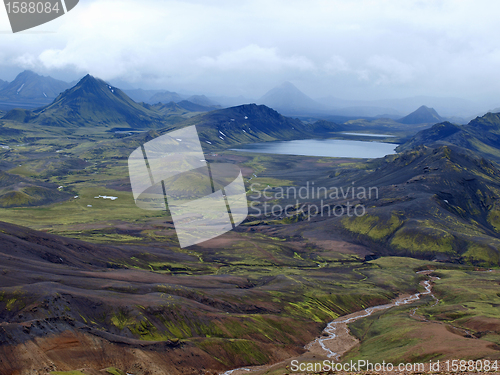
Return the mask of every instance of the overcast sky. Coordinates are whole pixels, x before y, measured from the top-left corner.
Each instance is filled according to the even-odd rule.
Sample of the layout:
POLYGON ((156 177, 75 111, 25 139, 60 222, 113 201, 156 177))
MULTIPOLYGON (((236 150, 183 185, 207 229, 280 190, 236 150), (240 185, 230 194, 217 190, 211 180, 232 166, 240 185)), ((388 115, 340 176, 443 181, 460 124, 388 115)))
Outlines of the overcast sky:
POLYGON ((4 8, 0 8, 0 78, 11 81, 21 70, 27 69, 69 81, 77 79, 88 73, 106 80, 122 80, 135 87, 167 89, 173 91, 257 98, 273 87, 289 80, 312 98, 330 96, 352 99, 377 99, 421 95, 458 97, 500 102, 500 1, 444 0, 421 1, 403 0, 256 0, 176 1, 154 0, 80 0, 80 4, 66 15, 52 22, 19 34, 12 34, 4 8))

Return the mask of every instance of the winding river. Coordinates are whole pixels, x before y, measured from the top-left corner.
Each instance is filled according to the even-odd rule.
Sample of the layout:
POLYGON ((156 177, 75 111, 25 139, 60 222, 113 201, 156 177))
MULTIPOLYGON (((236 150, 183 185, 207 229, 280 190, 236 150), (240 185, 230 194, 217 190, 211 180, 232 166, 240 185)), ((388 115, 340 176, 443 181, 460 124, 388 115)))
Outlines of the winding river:
MULTIPOLYGON (((378 311, 388 309, 394 307, 413 303, 419 300, 421 296, 427 295, 431 295, 435 302, 433 306, 439 302, 432 292, 432 287, 431 280, 426 280, 419 283, 425 288, 425 292, 419 293, 404 297, 399 297, 387 304, 370 307, 365 309, 336 319, 329 323, 323 331, 322 335, 305 346, 308 351, 313 353, 325 355, 329 358, 339 361, 341 356, 357 344, 358 340, 351 336, 347 325, 359 319, 367 317, 378 311)), ((239 375, 262 370, 270 366, 257 366, 255 367, 239 368, 221 373, 221 375, 239 375)), ((434 271, 421 271, 417 274, 429 274, 434 271)), ((410 313, 414 316, 417 308, 410 313)), ((433 277, 432 280, 437 280, 437 277, 433 277)))

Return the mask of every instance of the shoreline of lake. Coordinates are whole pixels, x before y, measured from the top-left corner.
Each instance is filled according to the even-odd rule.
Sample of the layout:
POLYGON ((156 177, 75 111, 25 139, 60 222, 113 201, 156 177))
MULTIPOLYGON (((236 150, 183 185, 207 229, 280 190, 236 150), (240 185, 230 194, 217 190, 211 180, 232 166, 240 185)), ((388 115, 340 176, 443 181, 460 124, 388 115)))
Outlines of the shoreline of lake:
POLYGON ((342 157, 351 158, 370 159, 383 157, 392 154, 396 154, 395 149, 399 144, 370 141, 344 140, 334 139, 308 139, 304 140, 278 141, 241 145, 242 148, 232 148, 233 151, 259 153, 289 155, 324 157, 342 157))

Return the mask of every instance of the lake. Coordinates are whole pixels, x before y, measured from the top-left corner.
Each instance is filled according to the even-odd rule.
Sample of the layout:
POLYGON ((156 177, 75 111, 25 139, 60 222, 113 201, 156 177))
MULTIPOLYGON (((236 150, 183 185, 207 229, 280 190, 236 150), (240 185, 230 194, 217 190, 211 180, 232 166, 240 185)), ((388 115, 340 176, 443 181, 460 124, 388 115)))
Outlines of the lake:
POLYGON ((343 132, 340 134, 349 135, 359 136, 378 137, 384 138, 391 137, 395 137, 394 135, 380 134, 363 133, 349 132, 343 132))
POLYGON ((358 158, 379 158, 391 154, 395 154, 395 148, 399 145, 390 143, 329 139, 323 140, 311 139, 306 140, 279 141, 242 145, 241 148, 231 150, 259 153, 294 155, 311 156, 335 157, 358 158))

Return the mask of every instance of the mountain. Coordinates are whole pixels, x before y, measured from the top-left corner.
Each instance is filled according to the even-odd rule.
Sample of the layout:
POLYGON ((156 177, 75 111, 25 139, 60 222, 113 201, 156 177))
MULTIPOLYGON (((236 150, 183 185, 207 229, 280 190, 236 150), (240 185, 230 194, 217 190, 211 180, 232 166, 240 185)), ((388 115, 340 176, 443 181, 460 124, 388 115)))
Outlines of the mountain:
POLYGON ((477 118, 471 121, 466 125, 459 126, 451 124, 447 122, 437 124, 430 128, 422 131, 418 133, 409 140, 397 148, 398 151, 410 150, 422 145, 429 146, 433 146, 441 144, 449 144, 459 146, 475 152, 489 158, 500 160, 500 113, 488 113, 485 115, 477 118))
POLYGON ((176 103, 172 101, 173 102, 166 103, 166 104, 159 102, 151 106, 154 110, 162 114, 173 114, 171 113, 184 114, 191 112, 183 108, 176 103))
POLYGON ((177 103, 177 104, 184 109, 193 112, 206 112, 211 111, 215 109, 220 108, 220 106, 215 107, 211 106, 207 106, 201 105, 187 100, 183 100, 177 103))
MULTIPOLYGON (((146 104, 145 106, 153 110, 162 115, 167 123, 172 125, 182 123, 187 119, 196 115, 200 112, 206 112, 212 110, 212 109, 205 110, 201 111, 194 111, 190 109, 186 109, 185 107, 180 105, 182 102, 179 103, 171 102, 164 104, 158 101, 158 103, 151 105, 146 104)), ((195 103, 191 105, 196 106, 195 103)))
POLYGON ((431 123, 435 123, 442 122, 444 119, 432 108, 427 107, 423 105, 417 109, 417 110, 402 118, 397 121, 404 124, 414 124, 431 123))
POLYGON ((337 109, 332 109, 327 112, 332 115, 351 117, 375 117, 396 118, 400 118, 401 114, 393 109, 389 108, 369 106, 351 106, 337 109))
POLYGON ((59 190, 55 184, 36 181, 5 172, 0 171, 0 207, 4 208, 13 207, 23 207, 44 205, 66 200, 73 196, 72 194, 59 190))
POLYGON ((37 100, 46 101, 54 99, 62 92, 71 86, 67 83, 48 76, 47 77, 41 76, 31 71, 27 70, 18 75, 15 79, 0 90, 0 100, 14 101, 37 100))
POLYGON ((461 130, 461 126, 456 125, 449 122, 445 122, 436 124, 430 128, 419 132, 406 142, 402 144, 398 147, 398 150, 403 151, 412 149, 421 145, 425 145, 429 146, 446 139, 452 136, 461 130))
POLYGON ((461 118, 469 118, 468 122, 479 113, 484 114, 484 109, 482 104, 460 98, 446 97, 417 96, 404 98, 365 100, 342 99, 332 96, 315 99, 329 109, 340 110, 346 110, 349 108, 366 107, 379 112, 371 115, 378 115, 383 114, 384 108, 391 109, 385 113, 394 114, 398 113, 400 118, 404 113, 409 113, 423 103, 427 103, 428 106, 434 108, 442 115, 448 117, 457 116, 461 118))
POLYGON ((282 113, 291 114, 299 112, 323 109, 323 106, 306 95, 302 92, 290 82, 286 82, 272 89, 259 99, 258 103, 263 104, 277 110, 282 113))
POLYGON ((255 99, 251 99, 247 98, 242 95, 240 95, 236 97, 224 96, 212 96, 212 100, 218 103, 223 107, 231 107, 255 102, 255 99))
POLYGON ((4 81, 0 79, 0 90, 1 90, 6 87, 9 83, 6 81, 4 81))
POLYGON ((162 92, 161 90, 154 90, 134 89, 129 89, 125 90, 121 90, 129 97, 136 102, 143 102, 150 103, 150 98, 156 94, 162 92))
POLYGON ((163 127, 164 123, 160 114, 141 105, 136 103, 120 90, 97 78, 87 75, 77 83, 77 85, 59 95, 51 104, 32 112, 15 110, 8 112, 3 118, 25 122, 31 122, 49 126, 75 127, 84 126, 128 126, 132 128, 150 128, 163 127))
POLYGON ((219 106, 219 104, 206 97, 205 95, 193 95, 186 100, 188 101, 202 106, 209 107, 215 107, 219 106))
POLYGON ((179 94, 175 92, 165 91, 160 91, 162 92, 158 92, 153 95, 147 100, 145 100, 146 102, 154 104, 159 102, 163 103, 178 102, 182 101, 184 98, 179 95, 179 94))
POLYGON ((320 134, 325 134, 339 130, 339 126, 333 122, 322 121, 312 124, 306 124, 299 120, 287 117, 264 105, 249 104, 228 108, 215 110, 195 116, 175 126, 182 127, 196 125, 201 140, 204 147, 209 150, 218 149, 225 149, 239 145, 257 142, 311 138, 320 134))
POLYGON ((381 160, 374 172, 365 174, 359 173, 343 177, 347 181, 356 181, 357 186, 377 186, 379 196, 361 203, 367 208, 367 214, 362 217, 341 219, 341 225, 354 234, 358 240, 368 243, 382 255, 398 255, 441 260, 449 260, 480 265, 500 265, 500 204, 498 198, 498 192, 500 188, 500 171, 497 165, 460 147, 442 145, 435 148, 419 147, 401 154, 388 156, 381 160))

